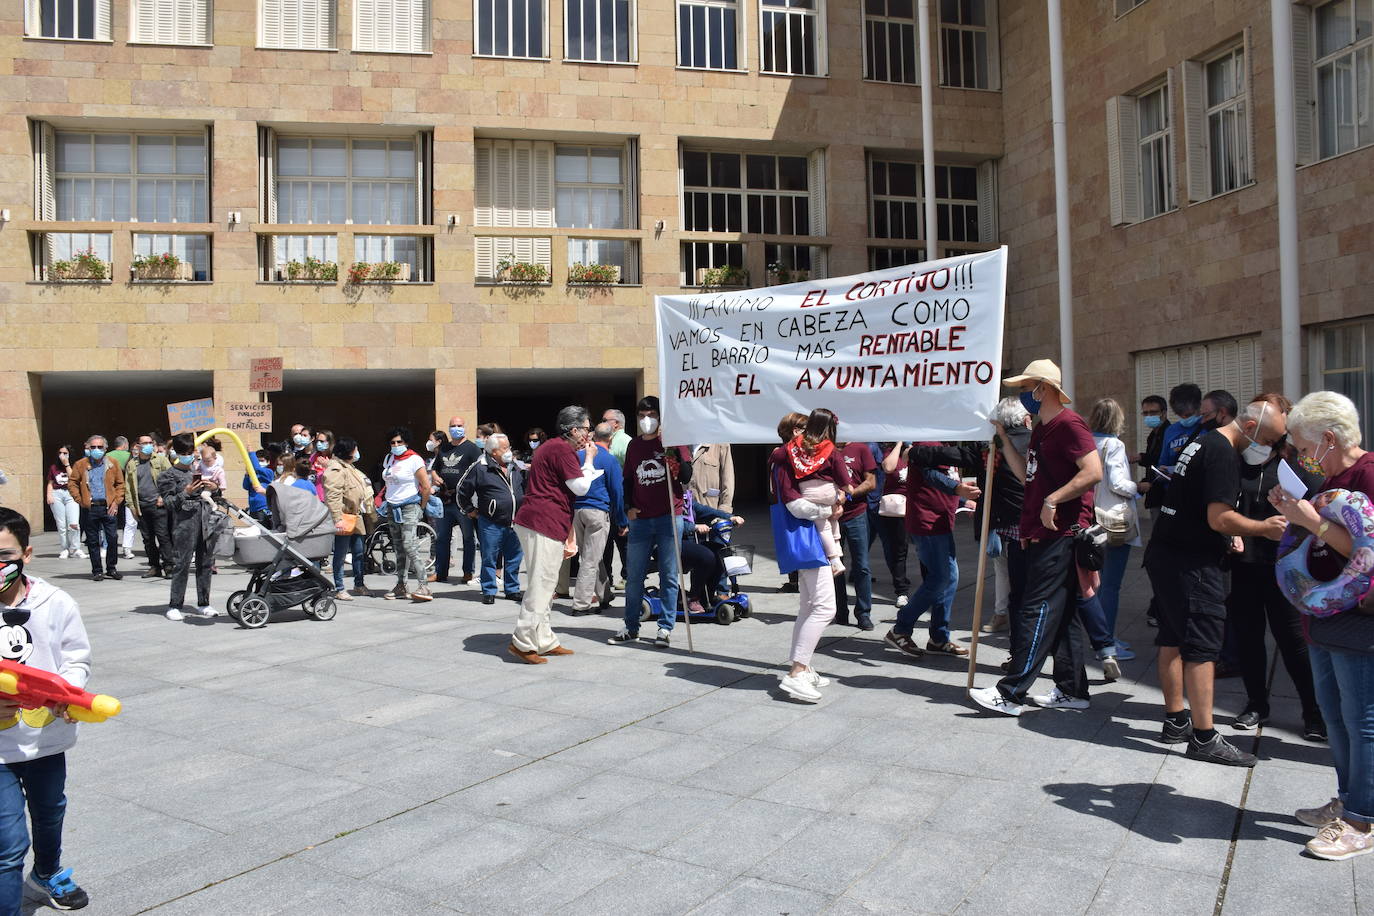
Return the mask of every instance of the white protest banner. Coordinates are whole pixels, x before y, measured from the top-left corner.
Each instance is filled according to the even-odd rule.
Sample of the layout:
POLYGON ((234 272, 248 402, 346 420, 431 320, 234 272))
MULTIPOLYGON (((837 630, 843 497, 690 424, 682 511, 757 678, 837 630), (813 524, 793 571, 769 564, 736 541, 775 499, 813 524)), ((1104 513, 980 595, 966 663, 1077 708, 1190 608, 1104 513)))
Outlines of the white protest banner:
POLYGON ((776 424, 787 413, 825 407, 839 415, 841 437, 850 441, 985 440, 991 435, 987 417, 1000 397, 1007 254, 1003 249, 861 274, 748 291, 700 291, 688 295, 655 297, 662 425, 669 442, 776 443, 776 424))

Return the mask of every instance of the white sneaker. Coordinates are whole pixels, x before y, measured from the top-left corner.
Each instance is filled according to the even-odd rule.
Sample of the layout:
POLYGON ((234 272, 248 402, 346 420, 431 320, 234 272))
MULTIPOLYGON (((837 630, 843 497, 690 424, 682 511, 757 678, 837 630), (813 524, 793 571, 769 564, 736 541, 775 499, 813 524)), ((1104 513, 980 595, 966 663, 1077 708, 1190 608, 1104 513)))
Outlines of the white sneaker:
POLYGON ((1030 696, 1029 698, 1033 704, 1042 708, 1055 709, 1087 710, 1090 706, 1089 699, 1072 697, 1064 693, 1056 686, 1050 693, 1030 696))
POLYGON ((69 550, 64 549, 59 552, 58 559, 64 560, 69 558, 69 550))
POLYGON ((1004 715, 1015 717, 1020 716, 1028 707, 1005 698, 996 687, 986 687, 972 690, 969 694, 970 698, 979 706, 990 711, 1004 715))
POLYGON ((807 671, 795 676, 789 674, 783 677, 780 682, 780 688, 794 698, 810 702, 817 702, 823 697, 807 675, 807 671))
POLYGON ((829 686, 831 682, 829 679, 821 675, 812 668, 808 666, 803 676, 809 678, 810 682, 817 688, 823 688, 829 686))
POLYGON ((211 618, 219 616, 219 611, 210 606, 205 606, 198 607, 196 611, 197 616, 207 618, 211 618))
POLYGON ((896 597, 895 606, 900 609, 906 606, 909 600, 909 596, 905 594, 896 597))
POLYGON ((88 554, 84 550, 78 549, 75 555, 76 559, 88 559, 88 554))
POLYGON ((126 549, 122 555, 123 559, 130 560, 135 559, 135 555, 132 550, 126 549))
POLYGON ((176 621, 180 621, 184 620, 184 615, 180 609, 172 607, 169 607, 164 616, 169 620, 176 621))

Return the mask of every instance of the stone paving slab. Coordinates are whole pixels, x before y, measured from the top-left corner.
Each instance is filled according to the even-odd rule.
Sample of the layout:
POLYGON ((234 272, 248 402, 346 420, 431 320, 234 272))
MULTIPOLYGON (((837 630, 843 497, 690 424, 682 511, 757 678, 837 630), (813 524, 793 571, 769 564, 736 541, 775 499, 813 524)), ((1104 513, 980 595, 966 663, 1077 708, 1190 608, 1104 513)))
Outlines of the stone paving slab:
MULTIPOLYGON (((764 559, 745 581, 758 613, 729 627, 704 624, 675 629, 672 649, 607 646, 620 614, 573 618, 559 601, 553 623, 575 655, 530 668, 504 654, 516 606, 480 604, 475 586, 444 585, 425 606, 366 598, 340 604, 337 619, 320 623, 291 612, 252 632, 225 618, 168 622, 163 580, 90 583, 81 561, 56 561, 53 535, 42 535, 33 571, 70 590, 82 606, 95 651, 93 687, 122 697, 127 711, 114 722, 86 727, 70 756, 66 860, 92 895, 91 914, 290 914, 581 913, 595 914, 1124 913, 1225 913, 1353 913, 1374 894, 1374 858, 1327 864, 1301 855, 1310 831, 1290 819, 1293 808, 1320 803, 1335 790, 1326 749, 1303 741, 1292 683, 1278 665, 1271 726, 1239 739, 1263 760, 1253 772, 1207 767, 1157 743, 1160 703, 1144 610, 1149 587, 1133 565, 1123 595, 1121 633, 1139 652, 1114 685, 1095 679, 1093 708, 1085 713, 1038 711, 1014 720, 984 715, 964 698, 966 666, 951 658, 908 659, 880 642, 895 609, 876 551, 878 631, 828 628, 815 665, 833 681, 819 705, 796 704, 776 689, 797 604, 764 559)), ((967 640, 976 552, 964 527, 954 632, 967 640)), ((1006 653, 1006 634, 994 634, 980 647, 978 683, 990 683, 1006 653)), ((1218 684, 1217 712, 1222 728, 1245 702, 1238 680, 1218 684)), ((217 605, 247 577, 227 563, 213 582, 217 605)))

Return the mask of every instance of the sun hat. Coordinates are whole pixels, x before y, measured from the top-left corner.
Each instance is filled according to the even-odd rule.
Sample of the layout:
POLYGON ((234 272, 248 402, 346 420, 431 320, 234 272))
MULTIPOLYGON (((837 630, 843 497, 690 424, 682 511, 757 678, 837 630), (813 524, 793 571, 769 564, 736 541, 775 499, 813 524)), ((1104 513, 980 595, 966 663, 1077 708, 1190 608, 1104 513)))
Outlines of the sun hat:
POLYGON ((1008 387, 1018 387, 1023 381, 1032 380, 1048 383, 1059 392, 1064 403, 1071 403, 1071 398, 1063 387, 1061 370, 1051 359, 1041 359, 1030 362, 1022 374, 1003 379, 1003 384, 1008 387))

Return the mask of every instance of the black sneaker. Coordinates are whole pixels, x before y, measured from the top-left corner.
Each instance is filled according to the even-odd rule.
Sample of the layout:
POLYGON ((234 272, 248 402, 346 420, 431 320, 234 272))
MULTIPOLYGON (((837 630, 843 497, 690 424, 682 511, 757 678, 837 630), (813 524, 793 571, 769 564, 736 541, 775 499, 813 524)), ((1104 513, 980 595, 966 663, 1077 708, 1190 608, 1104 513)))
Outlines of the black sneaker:
POLYGON ((1217 732, 1207 743, 1200 742, 1194 737, 1190 738, 1186 752, 1186 756, 1193 759, 1229 766, 1244 767, 1254 767, 1257 762, 1257 756, 1242 751, 1229 742, 1217 732))
POLYGON ((857 625, 860 630, 867 631, 872 631, 875 627, 873 622, 869 613, 860 613, 857 617, 857 625))
POLYGON ((146 570, 141 574, 141 578, 147 579, 148 578, 157 578, 161 576, 161 571, 155 568, 151 568, 146 570))
POLYGON ((105 577, 117 581, 122 579, 124 575, 115 569, 110 569, 105 573, 105 577))
POLYGON ((607 639, 607 643, 613 645, 619 645, 633 643, 637 641, 639 637, 638 632, 633 632, 623 629, 616 634, 607 639))
POLYGON ((1162 731, 1159 739, 1161 743, 1170 744, 1177 744, 1190 741, 1193 735, 1193 726, 1190 716, 1187 721, 1180 725, 1167 718, 1164 721, 1162 731))
POLYGON ((1318 717, 1305 720, 1304 724, 1303 735, 1306 740, 1314 742, 1326 742, 1328 739, 1328 733, 1324 720, 1318 717))
POLYGON ((523 592, 507 592, 504 597, 507 599, 518 603, 523 601, 523 592))
POLYGON ((496 595, 482 595, 482 603, 485 605, 493 605, 496 600, 496 595))
POLYGON ((920 657, 925 654, 919 645, 908 635, 897 634, 894 630, 889 630, 883 640, 885 644, 913 657, 920 657))
POLYGON ((51 906, 62 910, 81 909, 89 904, 88 894, 72 880, 72 869, 65 868, 48 878, 41 878, 31 871, 25 882, 29 888, 47 900, 51 906))
POLYGON ((1246 709, 1233 720, 1232 727, 1237 730, 1244 731, 1252 730, 1267 723, 1267 714, 1261 714, 1255 710, 1251 709, 1246 709))
POLYGON ((103 581, 105 577, 102 572, 93 572, 91 576, 92 581, 97 582, 103 581))

